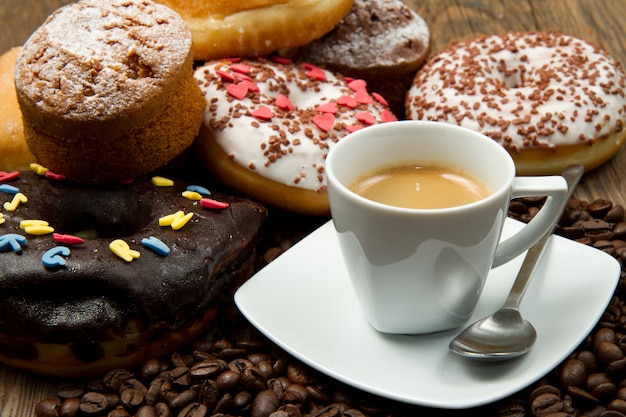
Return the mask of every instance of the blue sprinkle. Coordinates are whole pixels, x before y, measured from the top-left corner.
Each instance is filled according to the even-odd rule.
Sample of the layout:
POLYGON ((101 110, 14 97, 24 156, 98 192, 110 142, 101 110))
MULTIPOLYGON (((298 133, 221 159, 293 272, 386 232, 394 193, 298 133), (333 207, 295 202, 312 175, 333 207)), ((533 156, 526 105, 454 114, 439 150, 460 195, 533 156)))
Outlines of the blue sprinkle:
POLYGON ((6 184, 0 184, 0 192, 6 193, 14 195, 18 193, 19 191, 20 190, 16 187, 6 184))
POLYGON ((196 192, 203 196, 210 196, 211 192, 207 189, 204 187, 197 185, 190 185, 185 189, 188 191, 196 192))
POLYGON ((42 262, 45 268, 54 269, 62 267, 66 265, 66 261, 64 257, 68 257, 70 253, 70 249, 64 246, 57 246, 52 248, 45 252, 42 256, 42 262))
POLYGON ((4 234, 0 236, 0 252, 5 252, 12 251, 18 253, 22 251, 22 246, 26 245, 27 241, 26 237, 18 234, 4 234))
POLYGON ((144 246, 152 250, 158 254, 164 256, 168 256, 170 252, 170 248, 167 245, 157 238, 153 236, 141 239, 141 242, 144 246))

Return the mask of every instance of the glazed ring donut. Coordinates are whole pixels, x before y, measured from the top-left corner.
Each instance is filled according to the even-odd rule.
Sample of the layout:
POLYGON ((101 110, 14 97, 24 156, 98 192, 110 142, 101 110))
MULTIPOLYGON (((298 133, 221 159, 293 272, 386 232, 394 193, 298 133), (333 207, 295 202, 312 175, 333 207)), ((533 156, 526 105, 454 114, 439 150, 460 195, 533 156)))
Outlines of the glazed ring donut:
POLYGON ((597 167, 616 153, 626 138, 626 78, 620 63, 599 48, 577 38, 552 32, 529 32, 480 37, 453 43, 429 59, 416 76, 407 99, 407 118, 412 119, 438 121, 456 124, 481 132, 502 144, 512 154, 519 175, 558 174, 569 164, 583 164, 588 171, 597 167))
POLYGON ((210 327, 225 303, 230 303, 233 290, 253 273, 257 235, 266 216, 265 208, 247 199, 236 198, 213 189, 176 180, 171 184, 167 178, 145 178, 126 185, 105 187, 83 186, 26 171, 0 172, 0 333, 0 362, 39 374, 86 378, 102 375, 112 369, 137 367, 150 357, 162 357, 188 344, 210 327))
POLYGON ((20 47, 14 47, 0 56, 0 171, 8 171, 28 169, 30 163, 35 160, 26 143, 24 136, 24 130, 21 112, 17 100, 14 81, 14 69, 17 55, 20 50, 20 47))
POLYGON ((177 11, 187 23, 192 33, 194 42, 195 59, 201 61, 239 56, 255 56, 268 54, 283 48, 300 46, 320 37, 331 30, 350 10, 353 0, 224 0, 218 1, 156 0, 177 11))
POLYGON ((214 176, 234 188, 265 203, 291 211, 315 215, 327 215, 329 211, 324 168, 326 155, 333 144, 351 132, 369 125, 397 119, 379 94, 368 92, 364 81, 348 79, 308 64, 296 63, 275 57, 273 61, 264 59, 211 61, 196 69, 195 75, 207 100, 203 126, 195 145, 200 156, 214 176))

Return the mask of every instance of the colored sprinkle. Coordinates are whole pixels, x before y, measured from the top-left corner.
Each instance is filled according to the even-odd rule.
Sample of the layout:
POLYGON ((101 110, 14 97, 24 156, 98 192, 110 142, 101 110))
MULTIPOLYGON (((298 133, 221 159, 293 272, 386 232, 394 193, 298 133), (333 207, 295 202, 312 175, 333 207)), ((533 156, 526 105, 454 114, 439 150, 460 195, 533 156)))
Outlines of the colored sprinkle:
POLYGON ((0 213, 0 224, 2 224, 6 222, 6 220, 3 214, 4 213, 0 213))
POLYGON ((328 102, 324 104, 319 106, 315 109, 319 112, 324 113, 331 113, 333 114, 338 112, 338 108, 336 103, 334 102, 328 102))
POLYGON ((194 213, 192 212, 186 214, 182 211, 178 211, 178 212, 159 218, 159 226, 170 226, 174 230, 179 230, 193 217, 194 213))
POLYGON ((49 171, 48 170, 45 174, 45 178, 58 181, 62 181, 66 180, 66 176, 65 175, 59 174, 49 171))
POLYGON ((243 86, 247 87, 248 91, 253 92, 259 92, 260 90, 259 86, 250 80, 243 80, 237 85, 245 85, 243 86))
POLYGON ((354 79, 348 83, 349 88, 356 92, 361 91, 365 91, 367 87, 367 82, 361 79, 354 79))
POLYGON ((31 163, 29 166, 31 170, 35 172, 37 175, 44 176, 49 170, 43 166, 37 163, 31 163))
POLYGON ((29 234, 34 235, 43 235, 48 234, 53 232, 55 230, 49 226, 49 223, 43 220, 21 220, 19 227, 29 234))
POLYGON ((13 180, 19 178, 19 171, 14 171, 8 172, 4 171, 0 171, 0 183, 13 180))
POLYGON ((1 192, 14 195, 18 193, 19 191, 20 190, 16 187, 6 184, 0 184, 0 192, 1 192))
POLYGON ((5 202, 3 206, 6 211, 15 211, 21 203, 25 203, 29 200, 28 199, 23 193, 19 192, 13 196, 13 198, 11 202, 5 202))
POLYGON ((282 110, 289 111, 296 109, 294 105, 289 98, 282 94, 280 94, 276 97, 275 102, 276 106, 282 110))
POLYGON ((235 77, 230 73, 226 71, 220 70, 216 70, 217 74, 221 76, 223 80, 231 82, 235 80, 235 77))
POLYGON ((248 91, 248 87, 244 84, 240 83, 238 84, 228 84, 226 87, 227 93, 235 98, 239 100, 243 99, 247 95, 248 91))
POLYGON ((285 65, 288 65, 292 63, 292 60, 288 58, 279 56, 272 56, 272 60, 277 63, 285 65))
POLYGON ((308 70, 306 73, 307 76, 315 80, 324 81, 326 80, 326 76, 325 72, 321 69, 311 64, 305 63, 304 64, 305 68, 308 70))
POLYGON ((170 252, 170 248, 163 242, 159 239, 153 236, 148 237, 150 238, 144 238, 140 241, 144 246, 162 256, 168 256, 170 252))
POLYGON ((373 97, 368 94, 366 90, 360 90, 355 93, 355 98, 358 103, 363 104, 369 104, 373 102, 374 101, 373 97))
POLYGON ((350 133, 352 133, 363 128, 364 126, 360 124, 352 124, 354 125, 350 125, 346 126, 346 130, 350 133))
POLYGON ((371 125, 375 123, 376 121, 375 117, 370 113, 366 111, 362 111, 364 112, 358 112, 355 116, 358 120, 366 124, 371 125))
POLYGON ((334 127, 335 117, 332 113, 321 113, 323 114, 318 114, 314 116, 312 120, 317 127, 325 132, 329 131, 334 127))
POLYGON ((252 116, 258 119, 268 121, 272 119, 274 115, 272 111, 269 107, 264 106, 260 106, 252 112, 252 116))
POLYGON ((190 185, 185 189, 188 191, 195 192, 200 194, 203 196, 207 196, 211 195, 211 192, 207 189, 204 187, 197 185, 190 185))
POLYGON ((0 252, 4 252, 11 251, 18 253, 22 251, 22 246, 27 245, 27 240, 24 236, 17 234, 5 234, 0 236, 0 252))
POLYGON ((375 93, 372 93, 373 98, 384 106, 387 107, 389 106, 387 101, 383 96, 379 94, 374 92, 375 93))
POLYGON ((182 193, 182 196, 190 200, 194 201, 198 201, 202 199, 202 195, 199 193, 192 191, 187 190, 182 193))
POLYGON ((66 265, 66 259, 64 259, 70 255, 70 249, 64 246, 57 246, 46 251, 42 256, 42 262, 45 268, 54 269, 62 267, 66 265))
POLYGON ((342 96, 337 99, 337 103, 344 106, 352 109, 356 108, 358 104, 356 98, 352 96, 349 96, 345 95, 343 96, 342 96))
POLYGON ((231 65, 231 69, 236 72, 244 74, 249 74, 251 69, 250 66, 247 65, 242 63, 235 63, 231 65))
POLYGON ((112 252, 119 257, 127 262, 130 262, 140 257, 140 252, 130 249, 129 245, 125 241, 121 239, 116 239, 110 243, 109 247, 112 252))
POLYGON ((202 207, 209 209, 224 209, 229 207, 229 203, 219 201, 207 198, 202 198, 201 203, 202 207))
POLYGON ((174 185, 174 181, 170 179, 163 177, 158 176, 154 176, 153 178, 152 176, 152 184, 158 187, 169 187, 174 185))
POLYGON ((52 237, 56 242, 69 245, 73 245, 80 244, 84 242, 84 239, 77 236, 65 234, 53 233, 52 237))

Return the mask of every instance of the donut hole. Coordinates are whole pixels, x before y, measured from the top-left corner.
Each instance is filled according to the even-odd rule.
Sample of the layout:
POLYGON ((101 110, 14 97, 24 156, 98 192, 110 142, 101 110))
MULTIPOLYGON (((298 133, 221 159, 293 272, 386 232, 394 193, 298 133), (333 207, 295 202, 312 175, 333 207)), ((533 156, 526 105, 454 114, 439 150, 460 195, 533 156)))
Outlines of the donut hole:
POLYGON ((50 193, 43 194, 39 197, 42 201, 47 221, 60 233, 72 234, 87 237, 110 238, 122 238, 131 236, 147 226, 152 218, 151 211, 152 200, 148 194, 139 193, 131 187, 123 188, 99 188, 97 193, 91 187, 78 187, 74 186, 71 190, 64 186, 50 187, 50 193))

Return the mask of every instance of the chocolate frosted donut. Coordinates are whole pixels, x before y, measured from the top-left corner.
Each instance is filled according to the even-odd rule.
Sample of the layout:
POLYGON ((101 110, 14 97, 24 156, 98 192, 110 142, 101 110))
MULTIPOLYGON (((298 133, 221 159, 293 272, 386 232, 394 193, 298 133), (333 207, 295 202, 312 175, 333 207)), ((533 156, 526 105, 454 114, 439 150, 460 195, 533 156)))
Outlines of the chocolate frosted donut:
POLYGON ((175 181, 173 185, 158 186, 147 180, 137 181, 129 185, 94 188, 45 178, 32 172, 4 173, 0 181, 0 200, 4 203, 0 223, 0 361, 12 366, 43 374, 79 377, 96 375, 118 367, 133 367, 151 355, 162 356, 184 345, 207 329, 216 315, 220 300, 236 285, 252 273, 255 238, 266 215, 264 207, 245 199, 236 198, 214 191, 207 198, 205 189, 175 181))

